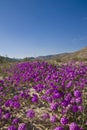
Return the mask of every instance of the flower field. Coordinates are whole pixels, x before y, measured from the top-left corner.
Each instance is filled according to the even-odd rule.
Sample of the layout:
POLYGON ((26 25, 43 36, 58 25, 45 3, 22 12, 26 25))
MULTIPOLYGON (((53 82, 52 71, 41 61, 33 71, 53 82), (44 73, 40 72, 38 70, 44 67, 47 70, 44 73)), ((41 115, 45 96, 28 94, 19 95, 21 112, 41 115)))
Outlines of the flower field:
POLYGON ((87 130, 87 64, 81 63, 78 64, 74 63, 64 64, 57 66, 50 64, 46 62, 24 62, 22 63, 18 63, 14 65, 10 65, 10 67, 4 67, 1 71, 2 79, 0 79, 0 130, 87 130))

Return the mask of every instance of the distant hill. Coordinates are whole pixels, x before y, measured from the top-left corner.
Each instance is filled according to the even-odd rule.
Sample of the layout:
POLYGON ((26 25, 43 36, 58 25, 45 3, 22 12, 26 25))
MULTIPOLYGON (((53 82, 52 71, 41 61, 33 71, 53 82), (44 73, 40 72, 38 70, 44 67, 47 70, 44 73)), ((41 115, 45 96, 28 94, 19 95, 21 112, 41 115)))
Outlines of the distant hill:
POLYGON ((62 62, 67 61, 65 62, 70 61, 87 61, 87 47, 86 47, 82 49, 81 50, 70 53, 63 53, 54 55, 40 56, 35 59, 44 60, 53 60, 58 62, 62 62))
POLYGON ((86 47, 82 49, 71 53, 64 53, 52 55, 43 56, 39 56, 35 58, 36 57, 26 57, 22 59, 12 58, 1 56, 0 57, 0 63, 9 62, 13 62, 28 61, 33 61, 37 60, 41 61, 41 60, 57 62, 61 62, 74 61, 87 61, 87 47, 86 47))
POLYGON ((84 48, 78 51, 72 52, 74 53, 70 53, 63 55, 60 56, 62 57, 58 57, 61 58, 62 61, 66 60, 65 61, 71 60, 78 61, 87 61, 87 47, 84 48))
POLYGON ((0 63, 4 63, 11 62, 17 62, 21 60, 19 59, 11 58, 2 56, 0 56, 0 63))

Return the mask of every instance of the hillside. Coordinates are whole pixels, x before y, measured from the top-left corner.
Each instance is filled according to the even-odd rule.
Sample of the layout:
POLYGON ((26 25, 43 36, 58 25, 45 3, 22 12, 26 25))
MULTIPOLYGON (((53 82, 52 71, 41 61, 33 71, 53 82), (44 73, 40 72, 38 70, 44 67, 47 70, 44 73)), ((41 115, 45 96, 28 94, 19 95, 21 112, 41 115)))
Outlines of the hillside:
POLYGON ((3 56, 0 56, 0 63, 12 62, 16 62, 21 60, 19 59, 11 58, 3 56))
POLYGON ((70 61, 87 61, 87 47, 86 47, 82 49, 81 50, 70 53, 63 53, 54 55, 46 56, 38 57, 35 59, 39 59, 42 60, 40 59, 45 60, 43 59, 47 60, 50 60, 60 62, 67 61, 65 62, 70 61))
POLYGON ((62 61, 65 60, 65 61, 69 60, 82 61, 87 61, 87 47, 84 48, 78 51, 72 53, 66 54, 68 55, 63 55, 60 57, 62 61))
POLYGON ((36 57, 26 57, 22 59, 12 58, 1 56, 0 57, 0 63, 9 62, 15 62, 26 61, 30 61, 41 60, 50 61, 55 62, 53 61, 60 62, 75 61, 87 61, 87 47, 83 48, 80 50, 70 53, 64 53, 52 55, 43 56, 39 56, 35 58, 36 57))

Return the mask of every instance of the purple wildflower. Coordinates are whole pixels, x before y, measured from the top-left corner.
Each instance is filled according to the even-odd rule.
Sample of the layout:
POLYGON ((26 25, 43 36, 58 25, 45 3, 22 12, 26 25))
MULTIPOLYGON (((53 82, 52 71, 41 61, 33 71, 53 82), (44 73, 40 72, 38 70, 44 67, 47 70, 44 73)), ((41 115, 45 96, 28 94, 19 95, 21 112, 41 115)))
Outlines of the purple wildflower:
POLYGON ((61 104, 61 106, 66 107, 67 106, 69 102, 65 100, 63 100, 61 104))
POLYGON ((69 129, 72 130, 80 130, 79 126, 74 122, 73 122, 69 125, 69 129))
POLYGON ((72 106, 72 110, 73 112, 77 112, 78 110, 78 106, 74 105, 76 106, 72 106))
POLYGON ((11 125, 8 129, 9 130, 18 130, 14 127, 16 126, 11 125))
POLYGON ((18 130, 26 130, 26 124, 24 123, 20 123, 22 124, 19 124, 18 130))
POLYGON ((55 130, 64 130, 64 128, 60 126, 59 126, 54 129, 55 130))
POLYGON ((19 100, 19 99, 18 95, 15 95, 14 98, 14 100, 19 100))
POLYGON ((78 109, 81 113, 83 110, 83 106, 78 106, 78 109))
POLYGON ((51 116, 50 119, 51 122, 53 123, 57 121, 57 117, 55 116, 51 116))
POLYGON ((35 93, 34 95, 33 93, 32 102, 38 102, 38 97, 35 93))
POLYGON ((76 98, 76 103, 82 103, 82 99, 83 98, 80 97, 76 98))
POLYGON ((72 84, 72 80, 71 82, 70 80, 66 86, 66 88, 70 88, 72 84))
POLYGON ((74 96, 77 97, 81 97, 81 93, 80 90, 75 90, 74 92, 74 96))
POLYGON ((9 119, 11 115, 10 113, 7 113, 3 116, 5 116, 5 119, 9 119))
POLYGON ((18 124, 19 120, 19 118, 15 118, 14 120, 13 118, 12 124, 18 124))
POLYGON ((14 107, 15 109, 19 109, 20 107, 20 103, 17 101, 14 102, 14 107))
POLYGON ((48 113, 44 113, 42 116, 43 119, 47 119, 50 118, 50 117, 48 113))
POLYGON ((55 109, 56 111, 58 107, 58 103, 51 103, 51 107, 50 105, 51 110, 55 111, 55 109))
POLYGON ((66 117, 62 117, 60 121, 61 124, 64 125, 68 124, 68 119, 66 117))
POLYGON ((29 109, 27 113, 27 117, 30 118, 34 118, 35 116, 35 112, 31 109, 29 109))

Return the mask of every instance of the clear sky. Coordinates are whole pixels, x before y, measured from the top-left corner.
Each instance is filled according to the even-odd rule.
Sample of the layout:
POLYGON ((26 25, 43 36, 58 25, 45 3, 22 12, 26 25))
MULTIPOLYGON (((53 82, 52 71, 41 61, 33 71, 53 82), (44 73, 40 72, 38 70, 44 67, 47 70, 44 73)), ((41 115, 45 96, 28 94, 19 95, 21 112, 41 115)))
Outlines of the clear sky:
POLYGON ((65 52, 69 52, 78 50, 87 46, 87 0, 0 0, 0 55, 8 55, 9 57, 22 58, 28 56, 28 57, 33 56, 45 55, 62 53, 65 52))

